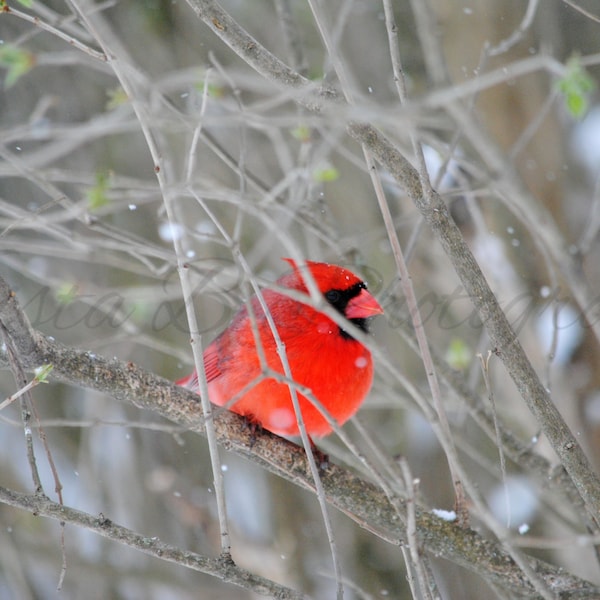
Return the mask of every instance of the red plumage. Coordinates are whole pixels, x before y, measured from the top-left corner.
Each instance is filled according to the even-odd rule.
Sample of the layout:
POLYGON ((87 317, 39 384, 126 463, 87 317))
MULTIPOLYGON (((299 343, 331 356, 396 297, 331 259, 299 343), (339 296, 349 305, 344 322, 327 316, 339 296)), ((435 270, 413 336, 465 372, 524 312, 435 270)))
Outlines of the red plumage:
MULTIPOLYGON (((293 380, 299 385, 309 389, 335 420, 341 425, 357 411, 370 389, 373 377, 373 365, 370 352, 348 332, 327 316, 311 307, 272 289, 264 289, 262 295, 285 349, 293 380)), ((289 385, 264 376, 248 311, 244 306, 236 314, 230 324, 204 351, 204 362, 210 401, 222 407, 239 395, 230 409, 278 435, 299 435, 289 385)), ((361 280, 347 269, 331 264, 305 261, 319 289, 329 303, 354 324, 367 332, 370 317, 384 312, 361 280)), ((257 297, 253 297, 251 302, 267 366, 272 371, 283 374, 284 370, 271 329, 257 297)), ((303 394, 297 394, 307 433, 311 436, 322 436, 331 433, 331 427, 317 408, 303 394)), ((287 259, 294 269, 279 279, 276 285, 308 294, 303 277, 304 266, 298 268, 293 260, 287 259)), ((196 371, 176 383, 197 391, 199 390, 196 371)))

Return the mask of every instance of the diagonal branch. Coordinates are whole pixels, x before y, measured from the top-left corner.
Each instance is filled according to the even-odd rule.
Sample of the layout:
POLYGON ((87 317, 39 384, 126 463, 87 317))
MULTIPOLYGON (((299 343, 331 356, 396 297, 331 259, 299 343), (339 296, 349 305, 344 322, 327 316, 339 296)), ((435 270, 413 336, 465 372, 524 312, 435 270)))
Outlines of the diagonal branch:
POLYGON ((334 88, 313 83, 286 65, 251 36, 225 11, 217 3, 210 0, 189 0, 188 3, 202 21, 208 26, 239 56, 249 64, 260 74, 268 80, 275 83, 284 90, 294 91, 294 100, 301 103, 310 110, 318 112, 326 101, 339 100, 339 94, 334 88))
POLYGON ((349 134, 366 144, 380 163, 386 167, 411 198, 436 236, 452 263, 459 277, 490 337, 495 354, 501 359, 525 402, 544 432, 584 501, 590 517, 597 522, 600 514, 600 483, 581 447, 565 422, 539 378, 496 299, 458 227, 449 215, 447 207, 440 196, 432 189, 428 201, 424 198, 417 172, 391 142, 371 125, 352 123, 349 127, 349 134))
POLYGON ((31 512, 35 515, 46 517, 83 528, 152 556, 213 576, 221 580, 269 597, 284 600, 302 600, 303 594, 237 567, 232 561, 224 560, 223 557, 209 558, 190 551, 185 551, 166 543, 155 537, 143 536, 127 528, 117 524, 101 514, 97 517, 65 505, 54 502, 42 494, 30 495, 0 487, 0 501, 4 504, 31 512))
MULTIPOLYGON (((66 382, 106 393, 119 400, 156 413, 193 431, 200 433, 205 431, 200 403, 197 395, 166 380, 147 372, 133 364, 105 358, 85 351, 60 345, 31 328, 12 291, 6 282, 0 277, 0 321, 17 352, 24 368, 33 368, 41 364, 53 364, 52 376, 66 382)), ((487 581, 524 596, 534 596, 535 590, 500 545, 485 539, 476 532, 440 518, 418 506, 415 512, 419 543, 429 552, 476 572, 487 581)), ((406 502, 397 498, 393 507, 384 492, 371 483, 336 465, 331 465, 321 477, 327 501, 362 527, 394 545, 406 544, 405 520, 406 502)), ((226 449, 233 451, 298 486, 314 492, 314 484, 304 450, 298 446, 267 432, 255 436, 238 415, 225 411, 215 417, 215 430, 218 442, 226 449)), ((600 589, 586 581, 566 573, 562 570, 531 558, 531 566, 553 591, 565 598, 599 597, 600 589)))

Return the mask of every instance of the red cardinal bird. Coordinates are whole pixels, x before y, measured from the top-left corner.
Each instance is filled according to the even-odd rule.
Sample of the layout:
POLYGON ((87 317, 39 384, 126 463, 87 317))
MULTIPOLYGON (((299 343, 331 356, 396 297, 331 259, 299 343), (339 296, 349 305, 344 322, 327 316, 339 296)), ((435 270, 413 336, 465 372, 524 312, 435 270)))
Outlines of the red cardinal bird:
MULTIPOLYGON (((355 414, 371 387, 373 376, 373 365, 370 352, 346 330, 321 312, 272 289, 264 289, 262 295, 284 346, 293 379, 296 383, 309 389, 335 420, 341 425, 355 414)), ((228 326, 204 351, 204 362, 210 402, 222 407, 239 394, 239 398, 228 408, 270 431, 283 436, 300 435, 288 384, 261 375, 262 370, 251 321, 246 308, 242 307, 228 326)), ((326 301, 352 323, 367 333, 370 317, 383 313, 381 306, 366 289, 366 285, 352 272, 332 264, 304 261, 326 301)), ((251 301, 266 363, 271 370, 283 374, 284 370, 278 354, 275 340, 258 298, 253 297, 251 301)), ((299 403, 308 436, 321 436, 329 434, 332 428, 317 408, 304 395, 298 394, 299 403)), ((276 285, 309 294, 303 276, 304 265, 298 267, 292 259, 286 259, 294 270, 278 280, 276 285)), ((196 371, 176 383, 195 391, 200 391, 196 371)))

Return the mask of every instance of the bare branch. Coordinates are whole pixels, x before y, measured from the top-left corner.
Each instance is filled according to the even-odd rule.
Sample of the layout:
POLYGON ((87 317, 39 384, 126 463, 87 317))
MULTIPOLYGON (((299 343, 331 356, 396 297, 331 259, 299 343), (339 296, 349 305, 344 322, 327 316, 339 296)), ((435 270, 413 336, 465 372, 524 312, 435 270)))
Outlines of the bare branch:
POLYGON ((581 447, 565 423, 532 366, 456 224, 449 216, 447 206, 435 191, 431 196, 432 201, 428 203, 423 199, 418 175, 414 169, 395 147, 380 133, 369 125, 353 123, 349 127, 350 134, 367 145, 377 160, 387 168, 404 188, 418 208, 444 248, 489 334, 496 354, 503 362, 527 405, 538 421, 586 504, 590 518, 597 520, 600 510, 600 483, 581 447))
MULTIPOLYGON (((16 300, 15 295, 4 280, 0 278, 0 320, 18 352, 21 364, 28 369, 41 364, 53 364, 52 375, 60 380, 106 393, 117 399, 155 413, 199 433, 205 432, 200 403, 196 394, 141 369, 132 363, 123 363, 116 359, 108 360, 85 351, 62 346, 31 329, 16 300)), ((483 538, 476 532, 444 520, 415 506, 415 516, 419 543, 428 551, 478 573, 490 581, 525 596, 535 594, 535 590, 500 546, 483 538)), ((398 508, 405 514, 406 506, 401 498, 392 505, 384 492, 371 483, 336 465, 331 465, 321 477, 327 501, 361 526, 394 545, 407 542, 405 526, 398 518, 398 508)), ((267 432, 254 438, 241 417, 228 411, 214 416, 215 434, 223 448, 233 451, 306 490, 316 491, 304 449, 267 432)), ((539 561, 528 558, 532 568, 548 587, 567 598, 600 593, 600 588, 539 561)))
POLYGON ((225 582, 247 589, 251 589, 256 593, 282 600, 298 600, 305 598, 303 594, 237 567, 231 560, 225 560, 221 557, 214 559, 208 558, 193 552, 181 549, 163 542, 156 537, 143 536, 125 527, 118 525, 102 514, 96 517, 68 506, 56 503, 42 495, 28 495, 0 487, 0 501, 6 505, 16 507, 32 513, 37 516, 42 516, 80 527, 154 557, 211 575, 225 582))

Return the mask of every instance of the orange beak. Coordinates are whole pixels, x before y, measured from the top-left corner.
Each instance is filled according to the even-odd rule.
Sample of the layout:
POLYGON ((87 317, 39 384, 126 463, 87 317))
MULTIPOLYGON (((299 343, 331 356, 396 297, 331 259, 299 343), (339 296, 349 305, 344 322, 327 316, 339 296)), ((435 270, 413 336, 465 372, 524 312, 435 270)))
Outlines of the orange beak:
POLYGON ((374 297, 365 289, 363 289, 358 296, 356 296, 349 301, 344 312, 347 319, 362 319, 367 318, 384 313, 383 309, 374 297))

